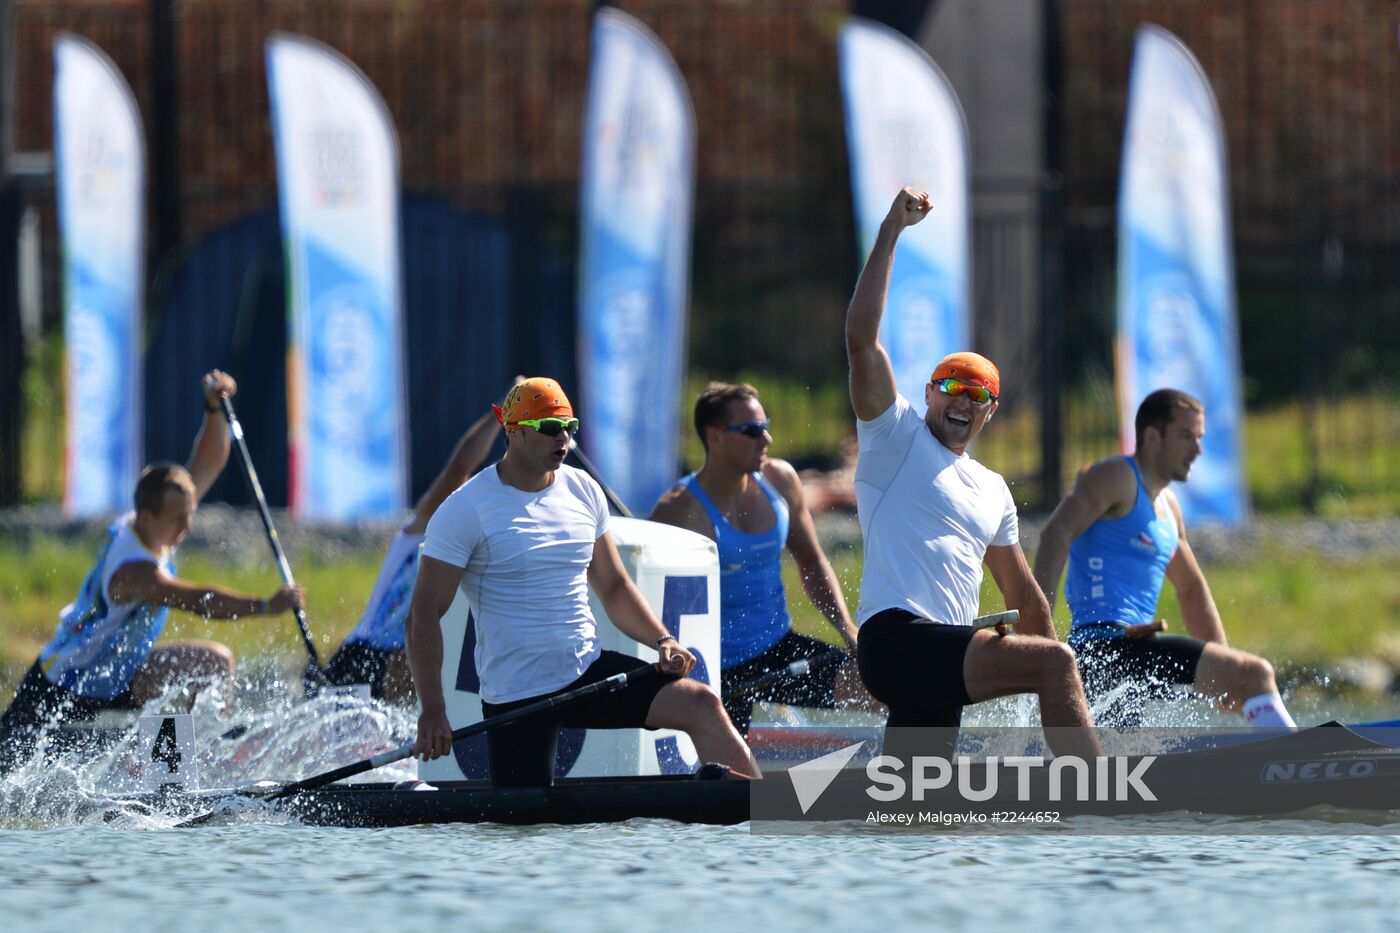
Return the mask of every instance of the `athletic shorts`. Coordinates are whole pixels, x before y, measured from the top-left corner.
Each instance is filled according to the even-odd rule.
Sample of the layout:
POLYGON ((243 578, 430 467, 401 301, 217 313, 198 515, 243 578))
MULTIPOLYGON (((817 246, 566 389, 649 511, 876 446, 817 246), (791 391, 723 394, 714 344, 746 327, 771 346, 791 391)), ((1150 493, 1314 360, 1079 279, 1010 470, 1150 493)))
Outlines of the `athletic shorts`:
POLYGON ((370 684, 372 698, 384 699, 384 678, 390 659, 399 652, 376 648, 362 642, 344 643, 327 665, 326 672, 329 683, 334 686, 357 684, 370 684))
POLYGON ((1157 635, 1145 638, 1129 638, 1119 635, 1095 637, 1083 630, 1101 626, 1077 626, 1068 640, 1075 651, 1086 694, 1097 724, 1112 727, 1133 727, 1141 722, 1141 703, 1153 699, 1171 699, 1180 695, 1179 685, 1192 685, 1206 643, 1192 637, 1157 635))
POLYGON ((889 708, 884 753, 903 758, 915 753, 947 756, 951 751, 964 706, 971 704, 963 672, 964 658, 976 630, 970 626, 935 623, 903 609, 887 609, 878 613, 860 625, 858 655, 860 676, 870 694, 889 708))
POLYGON ((832 708, 835 704, 835 679, 842 666, 842 657, 832 652, 840 651, 831 644, 789 631, 778 643, 760 655, 721 672, 721 691, 726 711, 741 734, 746 734, 750 723, 753 703, 762 700, 811 707, 832 708), (782 676, 767 684, 760 690, 731 697, 732 692, 776 672, 786 673, 787 666, 795 661, 821 659, 824 663, 812 667, 807 674, 782 676))
MULTIPOLYGON (((490 730, 487 735, 488 754, 493 785, 498 787, 519 786, 546 786, 552 784, 559 732, 562 727, 615 729, 620 728, 646 728, 646 720, 653 701, 660 689, 679 678, 671 673, 635 680, 622 688, 594 695, 561 709, 547 710, 506 726, 490 730)), ((550 693, 501 704, 481 702, 483 717, 487 718, 642 667, 650 666, 650 662, 609 650, 605 650, 574 682, 550 693)))
POLYGON ((83 697, 48 680, 37 660, 20 684, 9 707, 0 719, 0 774, 11 770, 31 757, 40 738, 46 730, 61 723, 90 720, 104 710, 128 710, 136 708, 129 690, 109 699, 83 697))

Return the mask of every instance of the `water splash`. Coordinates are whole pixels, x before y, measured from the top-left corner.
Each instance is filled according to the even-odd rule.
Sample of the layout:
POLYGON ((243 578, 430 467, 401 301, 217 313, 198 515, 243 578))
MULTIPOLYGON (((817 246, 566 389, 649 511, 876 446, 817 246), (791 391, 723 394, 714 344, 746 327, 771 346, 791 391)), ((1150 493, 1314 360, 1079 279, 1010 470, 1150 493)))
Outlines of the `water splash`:
MULTIPOLYGON (((358 761, 411 740, 417 727, 413 711, 344 695, 321 695, 308 699, 291 697, 284 691, 255 705, 235 706, 225 713, 221 697, 202 693, 190 711, 194 724, 198 789, 250 788, 259 782, 287 783, 358 761)), ((106 825, 145 829, 167 827, 187 815, 178 807, 155 806, 141 779, 141 766, 150 749, 141 746, 134 717, 122 727, 94 730, 75 743, 72 733, 49 733, 32 756, 0 779, 0 828, 49 828, 68 825, 106 825)), ((417 779, 417 762, 410 759, 355 777, 356 782, 394 782, 417 779)), ((231 806, 250 817, 285 819, 257 800, 244 800, 231 806)), ((158 715, 179 688, 147 705, 143 713, 158 715)))

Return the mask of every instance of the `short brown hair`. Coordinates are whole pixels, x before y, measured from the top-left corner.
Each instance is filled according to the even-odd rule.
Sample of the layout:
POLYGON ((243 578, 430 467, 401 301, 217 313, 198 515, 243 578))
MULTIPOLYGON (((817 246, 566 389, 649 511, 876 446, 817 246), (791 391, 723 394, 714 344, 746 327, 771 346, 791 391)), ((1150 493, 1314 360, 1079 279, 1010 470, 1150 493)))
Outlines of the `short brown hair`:
POLYGON ((705 428, 709 426, 723 424, 726 416, 726 410, 730 401, 750 399, 758 400, 758 391, 751 385, 742 383, 736 384, 717 382, 710 382, 697 399, 694 408, 694 426, 703 446, 708 450, 705 428))
POLYGON ((1141 403, 1135 416, 1135 443, 1138 448, 1142 446, 1146 429, 1150 427, 1164 433, 1166 428, 1173 420, 1177 411, 1186 410, 1204 414, 1204 406, 1198 399, 1182 391, 1168 388, 1154 390, 1141 403))
POLYGON ((192 477, 185 467, 173 462, 165 461, 152 464, 146 467, 141 474, 135 489, 135 505, 138 512, 161 513, 164 509, 167 493, 176 490, 187 493, 193 498, 196 492, 192 477))

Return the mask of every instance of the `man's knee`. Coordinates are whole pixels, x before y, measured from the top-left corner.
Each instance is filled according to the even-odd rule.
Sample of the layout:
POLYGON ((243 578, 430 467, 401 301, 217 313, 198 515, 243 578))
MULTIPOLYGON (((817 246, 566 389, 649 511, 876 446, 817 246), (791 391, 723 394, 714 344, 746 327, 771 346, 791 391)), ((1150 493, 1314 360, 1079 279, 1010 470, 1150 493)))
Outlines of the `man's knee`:
MULTIPOLYGON (((1239 693, 1242 701, 1250 696, 1277 691, 1274 668, 1269 661, 1261 657, 1241 651, 1213 646, 1207 646, 1203 662, 1210 658, 1215 674, 1214 682, 1227 691, 1239 693)), ((1201 674, 1198 666, 1198 681, 1201 674)))
POLYGON ((173 660, 175 666, 188 676, 217 677, 234 677, 236 662, 232 650, 221 643, 209 641, 201 641, 171 646, 178 651, 173 660))
POLYGON ((1243 660, 1242 679, 1247 688, 1256 694, 1273 692, 1277 690, 1274 668, 1269 661, 1261 657, 1245 654, 1243 660))
POLYGON ((664 687, 653 704, 653 717, 658 719, 656 726, 686 729, 720 721, 728 722, 727 714, 717 693, 707 685, 689 678, 682 678, 664 687))
POLYGON ((1072 681, 1078 683, 1080 679, 1075 652, 1065 643, 1044 638, 1044 644, 1039 646, 1040 656, 1040 668, 1043 679, 1047 685, 1057 685, 1072 681))

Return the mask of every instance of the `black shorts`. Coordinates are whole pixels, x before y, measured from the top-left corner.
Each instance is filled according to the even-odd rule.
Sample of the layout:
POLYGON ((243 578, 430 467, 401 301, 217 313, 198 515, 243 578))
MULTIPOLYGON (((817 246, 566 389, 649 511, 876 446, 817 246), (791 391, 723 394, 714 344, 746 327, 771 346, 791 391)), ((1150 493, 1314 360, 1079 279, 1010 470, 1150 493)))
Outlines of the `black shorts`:
POLYGON ((948 755, 961 722, 962 708, 972 703, 963 674, 964 657, 976 630, 970 626, 935 623, 903 609, 886 609, 862 623, 859 634, 858 659, 861 678, 870 694, 889 708, 883 752, 903 758, 913 753, 948 755))
POLYGON ((40 663, 36 661, 20 684, 10 705, 0 719, 0 773, 7 772, 30 758, 44 732, 66 721, 81 721, 93 719, 99 712, 109 710, 130 710, 135 708, 129 689, 111 699, 84 697, 51 682, 45 676, 40 663))
POLYGON ((778 643, 761 655, 721 671, 721 692, 726 710, 740 734, 746 734, 750 723, 753 703, 759 701, 779 702, 811 707, 832 708, 835 704, 835 679, 842 665, 832 654, 840 650, 828 643, 789 631, 778 643), (794 661, 814 659, 830 662, 816 665, 805 675, 780 677, 760 690, 731 697, 732 692, 776 672, 783 672, 794 661))
POLYGON ((372 698, 384 699, 384 677, 390 660, 397 652, 376 648, 362 642, 343 643, 330 661, 325 671, 329 683, 334 686, 357 684, 370 684, 372 698))
POLYGON ((1142 702, 1153 699, 1170 699, 1179 696, 1178 685, 1192 685, 1206 643, 1191 637, 1157 635, 1145 638, 1107 637, 1078 637, 1072 632, 1069 643, 1075 651, 1086 695, 1098 724, 1111 727, 1132 727, 1140 724, 1142 702))
MULTIPOLYGON (((487 744, 493 786, 544 786, 552 784, 559 731, 563 727, 612 729, 619 728, 646 728, 646 720, 653 701, 660 689, 679 678, 671 673, 634 680, 623 688, 594 695, 561 709, 545 711, 488 732, 487 744)), ((575 681, 551 693, 500 704, 481 702, 483 717, 489 718, 537 701, 642 667, 650 666, 650 662, 609 650, 605 650, 575 681)))

